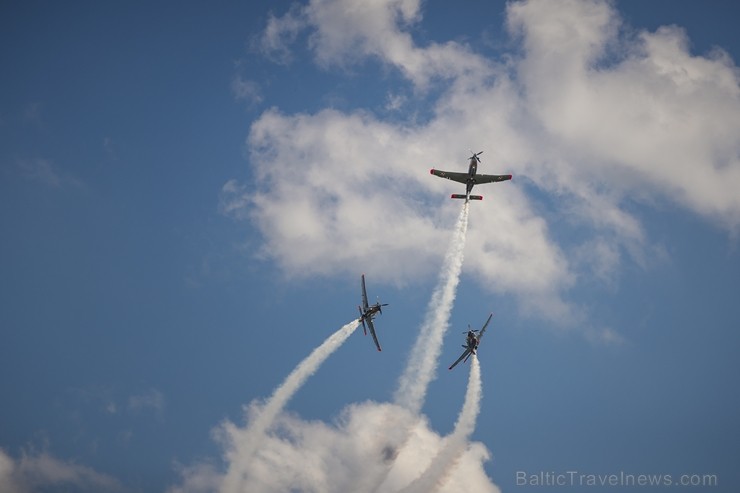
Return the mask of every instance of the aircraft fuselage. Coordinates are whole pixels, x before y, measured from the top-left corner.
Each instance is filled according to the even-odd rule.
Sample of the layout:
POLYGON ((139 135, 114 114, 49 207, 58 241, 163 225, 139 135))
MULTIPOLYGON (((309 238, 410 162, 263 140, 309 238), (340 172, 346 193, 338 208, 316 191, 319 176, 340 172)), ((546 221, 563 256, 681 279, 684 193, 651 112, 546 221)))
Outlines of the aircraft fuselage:
POLYGON ((366 318, 371 318, 375 316, 380 310, 380 306, 376 305, 372 305, 364 312, 363 317, 366 318))
POLYGON ((477 348, 478 344, 478 337, 476 333, 472 331, 469 331, 467 335, 466 346, 462 346, 467 348, 469 349, 474 353, 477 348))
POLYGON ((466 185, 466 196, 469 196, 472 191, 475 181, 474 179, 477 172, 477 160, 474 156, 470 160, 469 166, 468 179, 466 185))

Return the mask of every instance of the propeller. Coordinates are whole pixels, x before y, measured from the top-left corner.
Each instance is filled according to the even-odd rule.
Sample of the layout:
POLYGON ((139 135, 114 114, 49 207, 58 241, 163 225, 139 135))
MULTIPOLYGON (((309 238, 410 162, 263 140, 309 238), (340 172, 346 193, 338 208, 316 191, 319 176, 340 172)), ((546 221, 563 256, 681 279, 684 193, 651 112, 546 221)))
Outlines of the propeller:
POLYGON ((382 304, 380 303, 379 298, 376 298, 376 306, 378 306, 378 310, 381 315, 382 313, 382 306, 388 306, 388 303, 382 304))
POLYGON ((477 152, 479 153, 473 153, 472 150, 469 149, 472 155, 471 157, 474 157, 477 161, 479 163, 481 162, 480 158, 478 156, 484 152, 482 151, 477 152))

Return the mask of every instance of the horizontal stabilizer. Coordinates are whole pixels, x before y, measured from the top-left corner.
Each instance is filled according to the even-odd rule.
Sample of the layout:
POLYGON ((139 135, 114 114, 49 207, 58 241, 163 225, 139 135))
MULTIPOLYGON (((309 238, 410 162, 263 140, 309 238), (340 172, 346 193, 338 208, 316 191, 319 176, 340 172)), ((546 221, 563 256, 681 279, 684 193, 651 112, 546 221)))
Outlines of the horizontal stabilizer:
MULTIPOLYGON (((453 194, 452 193, 451 198, 456 199, 466 199, 466 195, 462 194, 453 194)), ((478 195, 470 195, 468 200, 482 200, 483 198, 482 196, 478 195)))

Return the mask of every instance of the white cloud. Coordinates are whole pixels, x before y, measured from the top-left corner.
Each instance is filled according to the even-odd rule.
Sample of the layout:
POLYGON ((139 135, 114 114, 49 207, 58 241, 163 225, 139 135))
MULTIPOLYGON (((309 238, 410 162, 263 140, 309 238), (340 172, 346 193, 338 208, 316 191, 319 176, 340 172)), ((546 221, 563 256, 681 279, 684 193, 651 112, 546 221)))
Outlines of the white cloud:
POLYGON ((219 211, 223 214, 238 219, 245 219, 248 217, 247 213, 250 204, 249 191, 246 186, 239 184, 236 180, 232 179, 225 183, 222 188, 219 197, 219 211))
POLYGON ((305 28, 305 21, 302 16, 301 9, 295 4, 289 12, 281 17, 277 17, 270 15, 266 28, 259 40, 255 41, 256 48, 263 54, 278 63, 289 63, 292 59, 290 50, 290 46, 295 40, 299 32, 305 28))
POLYGON ((531 1, 509 5, 509 25, 513 31, 522 34, 525 52, 516 69, 527 97, 524 103, 531 114, 557 144, 582 180, 593 184, 601 176, 607 186, 620 195, 658 194, 731 229, 740 227, 740 196, 736 192, 740 184, 740 93, 738 68, 726 53, 716 50, 705 57, 689 54, 687 34, 677 27, 663 27, 654 32, 641 32, 635 37, 618 38, 619 17, 609 4, 602 2, 552 2, 531 1), (617 51, 617 59, 609 59, 610 51, 617 51))
POLYGON ((155 389, 150 389, 142 393, 130 396, 128 402, 128 407, 131 412, 143 412, 149 410, 161 417, 165 409, 166 404, 164 395, 159 391, 155 389))
POLYGON ((385 108, 388 111, 398 111, 402 108, 405 103, 407 98, 405 96, 398 94, 389 93, 386 97, 386 101, 385 108))
POLYGON ((660 248, 650 244, 649 233, 630 203, 670 202, 734 231, 740 226, 740 99, 738 69, 728 55, 718 49, 706 56, 691 55, 685 33, 674 27, 632 34, 621 31, 622 21, 610 3, 599 1, 524 1, 507 5, 507 25, 523 49, 502 65, 453 42, 417 46, 409 30, 422 19, 419 1, 349 2, 315 0, 273 20, 265 35, 271 39, 296 40, 298 30, 310 29, 309 45, 321 67, 346 66, 368 57, 397 68, 418 89, 435 80, 450 81, 432 107, 431 118, 423 124, 400 124, 360 111, 286 115, 272 108, 254 122, 247 142, 257 181, 253 190, 231 181, 224 186, 221 209, 234 216, 250 217, 264 235, 263 257, 274 260, 287 276, 353 274, 370 266, 377 279, 403 284, 419 276, 431 276, 438 266, 458 204, 444 198, 460 186, 427 175, 428 167, 465 170, 465 149, 485 150, 481 173, 513 173, 515 181, 479 187, 486 200, 472 205, 465 269, 491 291, 516 294, 526 312, 569 324, 583 324, 583 312, 568 301, 568 288, 590 277, 612 286, 621 263, 627 258, 644 265, 660 248), (579 241, 554 239, 551 229, 556 222, 580 230, 579 241))
POLYGON ((231 87, 232 93, 237 100, 245 101, 252 104, 260 103, 263 99, 259 85, 259 84, 252 80, 244 79, 241 75, 237 74, 232 78, 231 87))
POLYGON ((421 0, 388 0, 368 2, 361 0, 313 0, 303 7, 294 6, 282 17, 271 17, 261 40, 263 52, 282 61, 289 60, 289 46, 296 38, 299 31, 310 29, 309 45, 313 51, 317 63, 325 67, 338 66, 349 66, 365 57, 372 57, 379 61, 396 67, 418 86, 426 86, 432 79, 457 77, 464 74, 481 76, 486 71, 486 63, 464 46, 453 42, 442 44, 433 43, 423 48, 416 46, 408 29, 421 19, 421 0))
MULTIPOLYGON (((430 166, 464 170, 466 166, 465 143, 481 141, 464 135, 473 125, 464 125, 453 116, 435 121, 427 127, 412 128, 380 121, 366 113, 345 114, 329 109, 313 115, 285 116, 274 110, 265 113, 252 127, 249 142, 258 185, 256 191, 232 181, 223 186, 220 210, 235 217, 251 217, 264 235, 263 257, 276 261, 284 273, 293 277, 342 274, 351 275, 369 269, 377 279, 404 285, 417 277, 431 277, 439 264, 461 202, 452 202, 446 197, 463 186, 428 175, 430 166)), ((546 222, 535 213, 516 181, 480 187, 487 200, 472 206, 465 268, 496 292, 510 291, 551 302, 558 299, 558 290, 571 282, 567 258, 550 238, 546 222)), ((486 172, 509 172, 512 168, 491 169, 487 159, 482 166, 486 172)), ((501 124, 496 117, 489 116, 490 128, 501 124)), ((495 159, 496 149, 488 149, 495 159)))
POLYGON ((223 476, 216 465, 209 462, 203 462, 189 466, 185 466, 179 463, 175 465, 182 482, 178 485, 172 486, 166 491, 169 493, 181 493, 212 492, 221 491, 223 476))
MULTIPOLYGON (((415 417, 402 407, 371 402, 349 405, 334 423, 328 424, 318 421, 306 421, 291 415, 281 415, 274 431, 265 437, 256 453, 247 456, 231 455, 229 464, 239 463, 249 471, 242 490, 258 493, 293 491, 315 491, 330 492, 365 491, 363 480, 373 477, 382 476, 388 466, 393 464, 385 482, 379 488, 379 492, 396 492, 408 485, 424 471, 444 445, 443 438, 430 429, 428 422, 422 418, 415 417), (408 424, 411 430, 410 439, 401 450, 390 450, 387 445, 393 442, 391 422, 408 424)), ((439 491, 447 493, 466 492, 499 492, 485 473, 482 464, 490 458, 490 454, 482 444, 476 442, 468 444, 447 482, 439 491)), ((219 474, 209 462, 182 469, 182 483, 171 489, 172 493, 192 493, 208 491, 231 492, 223 487, 219 474)), ((220 428, 219 435, 225 447, 229 448, 232 441, 239 439, 243 429, 232 425, 220 428)))
POLYGON ((66 491, 118 492, 124 490, 120 483, 109 476, 99 473, 88 467, 60 460, 46 452, 23 453, 20 459, 16 460, 0 448, 0 483, 3 493, 30 493, 36 491, 46 491, 50 488, 62 488, 66 491))
MULTIPOLYGON (((397 135, 404 130, 380 122, 365 114, 345 114, 328 110, 315 115, 284 116, 275 111, 265 113, 252 128, 250 144, 260 188, 249 193, 245 190, 241 201, 267 238, 263 255, 275 259, 289 275, 326 275, 345 270, 354 274, 368 266, 388 281, 405 282, 410 276, 429 271, 425 264, 435 262, 447 242, 447 231, 434 222, 454 220, 455 211, 448 209, 446 218, 427 209, 418 175, 407 167, 399 166, 405 155, 413 154, 406 163, 419 162, 419 155, 401 147, 404 142, 397 135)), ((229 202, 231 214, 239 214, 233 204, 240 202, 234 198, 229 202)), ((228 189, 238 188, 232 184, 228 189)))

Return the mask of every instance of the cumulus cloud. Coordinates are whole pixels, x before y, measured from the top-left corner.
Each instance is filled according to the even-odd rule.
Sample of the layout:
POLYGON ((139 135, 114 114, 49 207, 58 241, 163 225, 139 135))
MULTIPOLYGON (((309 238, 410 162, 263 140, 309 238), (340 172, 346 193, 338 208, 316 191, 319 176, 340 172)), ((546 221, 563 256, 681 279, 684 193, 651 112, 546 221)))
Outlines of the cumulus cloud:
POLYGON ((491 291, 516 295, 523 312, 567 325, 584 324, 584 311, 568 300, 568 289, 587 278, 612 286, 625 259, 645 266, 658 251, 633 204, 672 203, 735 233, 740 225, 740 95, 738 70, 730 56, 718 49, 704 55, 690 54, 687 34, 677 27, 663 27, 654 32, 626 30, 612 3, 597 0, 525 1, 507 4, 507 27, 519 48, 503 61, 488 59, 457 42, 416 44, 412 31, 423 17, 419 1, 349 2, 314 0, 271 20, 264 39, 282 40, 281 49, 287 50, 300 39, 296 33, 306 31, 308 45, 321 67, 346 66, 368 58, 396 68, 417 91, 438 80, 442 90, 432 102, 430 118, 422 123, 389 121, 363 110, 286 114, 275 108, 265 111, 252 125, 247 142, 256 182, 248 187, 232 181, 223 186, 222 211, 254 222, 264 237, 262 256, 274 261, 286 276, 328 276, 371 265, 376 278, 402 285, 418 277, 431 276, 443 253, 444 237, 452 225, 456 208, 444 197, 457 190, 455 184, 428 176, 428 167, 464 171, 467 149, 485 150, 481 173, 514 173, 514 181, 478 187, 486 199, 472 207, 465 270, 491 291), (554 238, 554 225, 565 225, 579 234, 554 238))
POLYGON ((295 40, 299 32, 305 28, 306 22, 299 6, 294 5, 289 12, 280 17, 270 16, 266 27, 260 38, 253 43, 261 53, 277 63, 281 63, 285 64, 289 63, 292 59, 290 46, 295 40))
POLYGON ((36 491, 47 491, 51 488, 60 488, 66 491, 115 492, 125 491, 120 483, 114 479, 85 466, 59 460, 47 452, 24 452, 19 459, 15 459, 0 448, 0 487, 4 493, 30 493, 36 491))
POLYGON ((370 57, 381 62, 395 67, 419 86, 425 86, 434 79, 447 79, 465 75, 481 74, 487 67, 485 61, 473 54, 466 46, 453 42, 442 44, 433 43, 425 47, 417 47, 409 30, 421 17, 421 0, 390 0, 371 2, 359 0, 313 0, 303 7, 295 5, 282 17, 271 17, 261 39, 260 46, 267 55, 285 62, 290 59, 290 45, 301 31, 310 30, 309 45, 318 64, 325 67, 339 66, 346 67, 366 57, 370 57))
MULTIPOLYGON (((256 453, 232 458, 249 467, 250 474, 244 478, 243 489, 233 490, 224 487, 218 473, 206 463, 183 469, 183 482, 169 491, 180 493, 198 493, 208 491, 234 492, 245 491, 260 493, 294 491, 319 491, 323 492, 370 491, 362 488, 362 479, 380 473, 392 464, 388 478, 377 491, 381 493, 399 491, 421 475, 444 445, 444 439, 431 429, 427 421, 402 407, 372 402, 348 405, 334 422, 307 421, 291 414, 280 414, 272 432, 265 437, 256 453), (388 416, 393 416, 396 422, 402 422, 412 430, 409 441, 400 451, 389 448, 388 416)), ((482 467, 491 456, 483 444, 475 442, 468 445, 444 486, 438 491, 446 493, 469 492, 499 492, 498 488, 490 480, 482 467)), ((228 443, 239 430, 219 429, 219 436, 228 443)))
MULTIPOLYGON (((572 1, 554 2, 529 1, 509 5, 508 13, 509 28, 523 39, 524 55, 517 65, 517 77, 527 95, 523 102, 531 115, 558 144, 579 178, 577 182, 580 188, 593 191, 595 184, 607 186, 619 195, 658 193, 686 208, 735 230, 740 224, 740 198, 736 192, 740 179, 740 93, 738 68, 726 53, 718 49, 704 57, 690 54, 687 34, 677 26, 661 27, 655 32, 642 31, 635 36, 618 37, 619 17, 609 3, 572 1), (602 175, 609 183, 597 183, 602 175)), ((570 187, 574 193, 583 196, 576 187, 570 187)))

